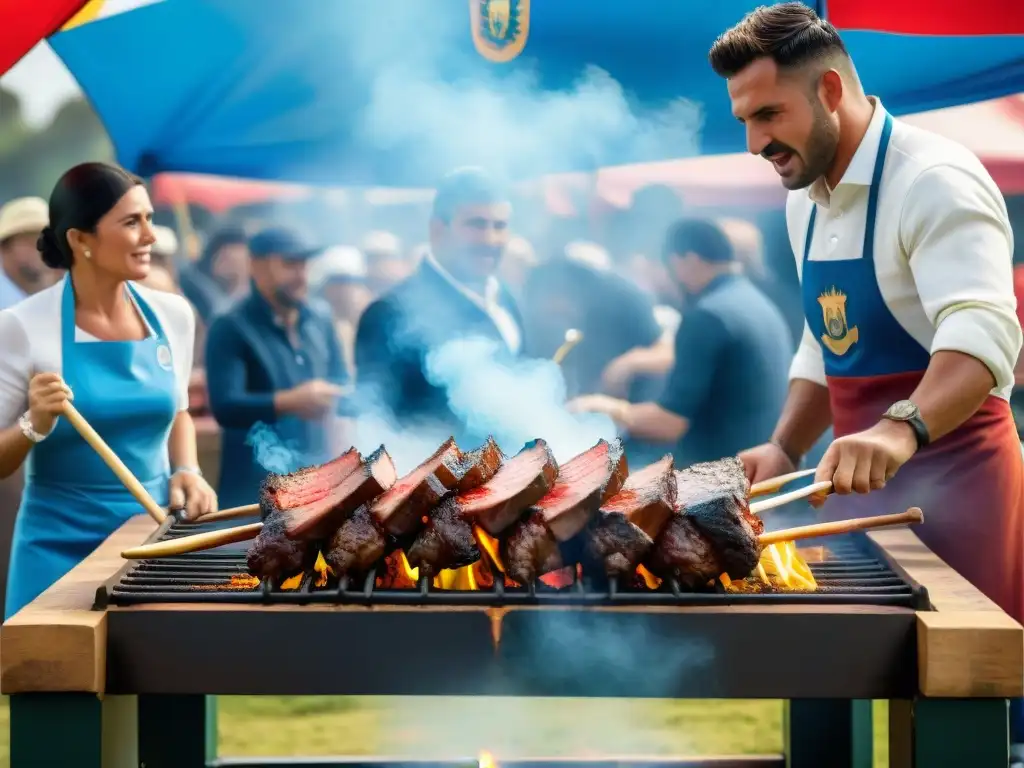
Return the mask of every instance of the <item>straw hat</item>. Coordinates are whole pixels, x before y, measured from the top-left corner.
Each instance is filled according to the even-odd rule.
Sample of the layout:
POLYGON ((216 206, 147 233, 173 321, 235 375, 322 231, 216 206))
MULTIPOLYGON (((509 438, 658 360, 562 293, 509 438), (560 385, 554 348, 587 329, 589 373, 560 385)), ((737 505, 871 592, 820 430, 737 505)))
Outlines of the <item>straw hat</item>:
POLYGON ((24 197, 12 200, 0 208, 0 242, 17 235, 41 232, 48 224, 48 205, 43 199, 36 197, 24 197))

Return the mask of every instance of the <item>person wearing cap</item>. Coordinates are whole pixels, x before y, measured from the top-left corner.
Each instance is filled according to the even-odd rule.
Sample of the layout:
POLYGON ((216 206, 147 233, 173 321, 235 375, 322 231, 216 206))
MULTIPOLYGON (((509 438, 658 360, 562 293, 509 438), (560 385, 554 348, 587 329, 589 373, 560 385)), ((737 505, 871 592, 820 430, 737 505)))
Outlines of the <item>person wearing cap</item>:
POLYGON ((45 266, 36 247, 39 236, 49 222, 47 202, 37 197, 25 197, 12 200, 0 208, 0 309, 4 309, 55 283, 60 273, 45 266))
POLYGON ((299 231, 285 227, 270 227, 254 235, 247 244, 251 257, 251 293, 215 319, 208 330, 206 354, 210 409, 223 431, 219 495, 222 505, 235 506, 253 503, 268 471, 287 472, 305 465, 325 461, 341 448, 343 434, 335 420, 349 375, 329 311, 309 299, 308 262, 322 251, 299 231))
POLYGON ((362 315, 356 337, 356 362, 361 408, 381 410, 400 427, 428 424, 470 439, 480 436, 465 434, 466 427, 449 406, 447 391, 428 378, 428 355, 447 343, 472 337, 493 341, 500 355, 509 360, 520 355, 524 327, 515 301, 496 275, 510 237, 511 205, 505 192, 488 174, 474 167, 454 171, 442 180, 436 192, 430 223, 430 252, 425 255, 414 273, 371 304, 362 315))
POLYGON ((216 230, 208 240, 199 259, 194 263, 184 266, 177 277, 183 293, 196 308, 202 320, 208 325, 217 314, 229 308, 236 301, 244 297, 249 290, 250 256, 248 250, 248 236, 242 228, 232 226, 216 230))
POLYGON ((198 468, 195 427, 188 410, 188 386, 193 357, 194 317, 184 298, 142 286, 151 268, 153 206, 141 179, 107 163, 84 163, 69 170, 57 182, 48 202, 49 221, 38 239, 39 254, 49 267, 66 271, 61 281, 0 312, 0 477, 8 477, 24 464, 26 481, 15 524, 5 609, 9 617, 76 565, 128 519, 141 513, 141 506, 93 448, 62 415, 69 401, 161 507, 184 510, 190 519, 216 509, 216 497, 198 468))
POLYGON ((739 270, 732 244, 718 223, 701 219, 683 219, 671 227, 664 250, 668 269, 687 297, 685 312, 675 338, 674 366, 658 402, 632 403, 603 395, 583 396, 569 403, 570 410, 600 412, 609 415, 630 438, 675 444, 675 460, 681 466, 731 455, 770 436, 786 396, 788 367, 793 351, 792 335, 777 307, 739 270))

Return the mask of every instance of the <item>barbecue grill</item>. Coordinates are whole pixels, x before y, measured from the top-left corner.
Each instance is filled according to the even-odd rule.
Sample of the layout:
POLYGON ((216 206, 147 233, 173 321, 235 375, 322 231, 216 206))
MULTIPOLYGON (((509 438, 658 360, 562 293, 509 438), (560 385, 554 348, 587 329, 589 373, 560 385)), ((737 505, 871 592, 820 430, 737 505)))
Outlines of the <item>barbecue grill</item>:
MULTIPOLYGON (((102 766, 112 738, 123 738, 133 766, 188 768, 209 765, 270 766, 288 761, 216 761, 206 744, 213 727, 203 697, 208 694, 471 695, 765 698, 788 700, 786 756, 721 760, 621 760, 614 764, 825 767, 862 765, 871 748, 867 699, 890 700, 890 765, 1006 767, 1006 699, 1024 694, 1024 630, 937 558, 909 530, 891 530, 821 542, 829 554, 812 564, 819 591, 687 592, 665 583, 656 591, 594 578, 586 569, 564 588, 499 586, 468 592, 436 589, 426 582, 406 589, 379 589, 374 578, 316 588, 308 579, 293 591, 276 584, 228 588, 232 576, 244 573, 243 549, 236 548, 126 565, 118 553, 145 540, 195 533, 201 526, 131 519, 83 563, 3 626, 1 637, 2 692, 12 695, 12 767, 46 765, 102 766), (59 719, 62 738, 52 738, 59 719)), ((397 768, 397 764, 363 760, 300 763, 304 765, 397 768)))
MULTIPOLYGON (((96 593, 96 608, 154 603, 332 604, 375 606, 402 605, 445 606, 471 605, 493 607, 543 605, 672 606, 786 604, 848 604, 896 606, 924 610, 928 607, 927 591, 894 569, 865 534, 852 534, 820 541, 809 540, 808 546, 820 545, 828 555, 823 561, 809 563, 819 588, 812 592, 776 589, 753 592, 729 592, 719 583, 707 591, 684 590, 673 579, 654 589, 607 579, 597 566, 591 572, 578 572, 566 587, 552 588, 539 581, 524 587, 509 587, 493 562, 485 558, 490 574, 488 587, 472 590, 438 589, 425 577, 414 588, 398 589, 381 586, 377 569, 358 579, 331 579, 323 587, 315 586, 316 574, 306 574, 296 589, 282 589, 280 581, 249 584, 246 579, 246 544, 229 545, 213 551, 129 563, 96 593)), ((170 518, 152 534, 149 541, 161 541, 223 528, 225 523, 184 523, 170 518)))

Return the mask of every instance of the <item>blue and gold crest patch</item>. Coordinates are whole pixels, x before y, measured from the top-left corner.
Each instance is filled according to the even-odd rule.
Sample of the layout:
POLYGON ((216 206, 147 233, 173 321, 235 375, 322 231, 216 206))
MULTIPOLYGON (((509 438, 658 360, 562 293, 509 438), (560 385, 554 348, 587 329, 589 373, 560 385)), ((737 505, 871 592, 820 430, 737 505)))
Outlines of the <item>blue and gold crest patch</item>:
POLYGON ((472 36, 475 48, 482 56, 490 61, 501 63, 508 62, 520 55, 526 44, 529 32, 530 12, 530 0, 469 0, 472 36))

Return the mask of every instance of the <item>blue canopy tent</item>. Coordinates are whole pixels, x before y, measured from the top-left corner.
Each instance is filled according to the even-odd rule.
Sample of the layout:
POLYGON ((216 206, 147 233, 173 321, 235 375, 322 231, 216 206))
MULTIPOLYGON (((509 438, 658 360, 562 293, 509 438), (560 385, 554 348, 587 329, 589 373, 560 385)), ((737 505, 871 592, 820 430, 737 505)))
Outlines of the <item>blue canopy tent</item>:
MULTIPOLYGON (((308 0, 286 3, 264 0, 149 0, 135 9, 71 27, 49 39, 107 126, 122 164, 143 174, 176 171, 331 185, 429 186, 450 166, 480 162, 518 178, 699 154, 744 151, 743 129, 731 116, 724 83, 709 69, 705 54, 717 35, 762 1, 751 0, 705 3, 635 0, 631 2, 451 0, 414 3, 368 3, 357 0, 308 0), (510 8, 509 16, 488 17, 490 11, 510 8)), ((1024 4, 1010 0, 974 0, 968 9, 947 10, 918 0, 833 0, 818 11, 861 28, 843 32, 867 87, 897 115, 1024 91, 1024 4)))

